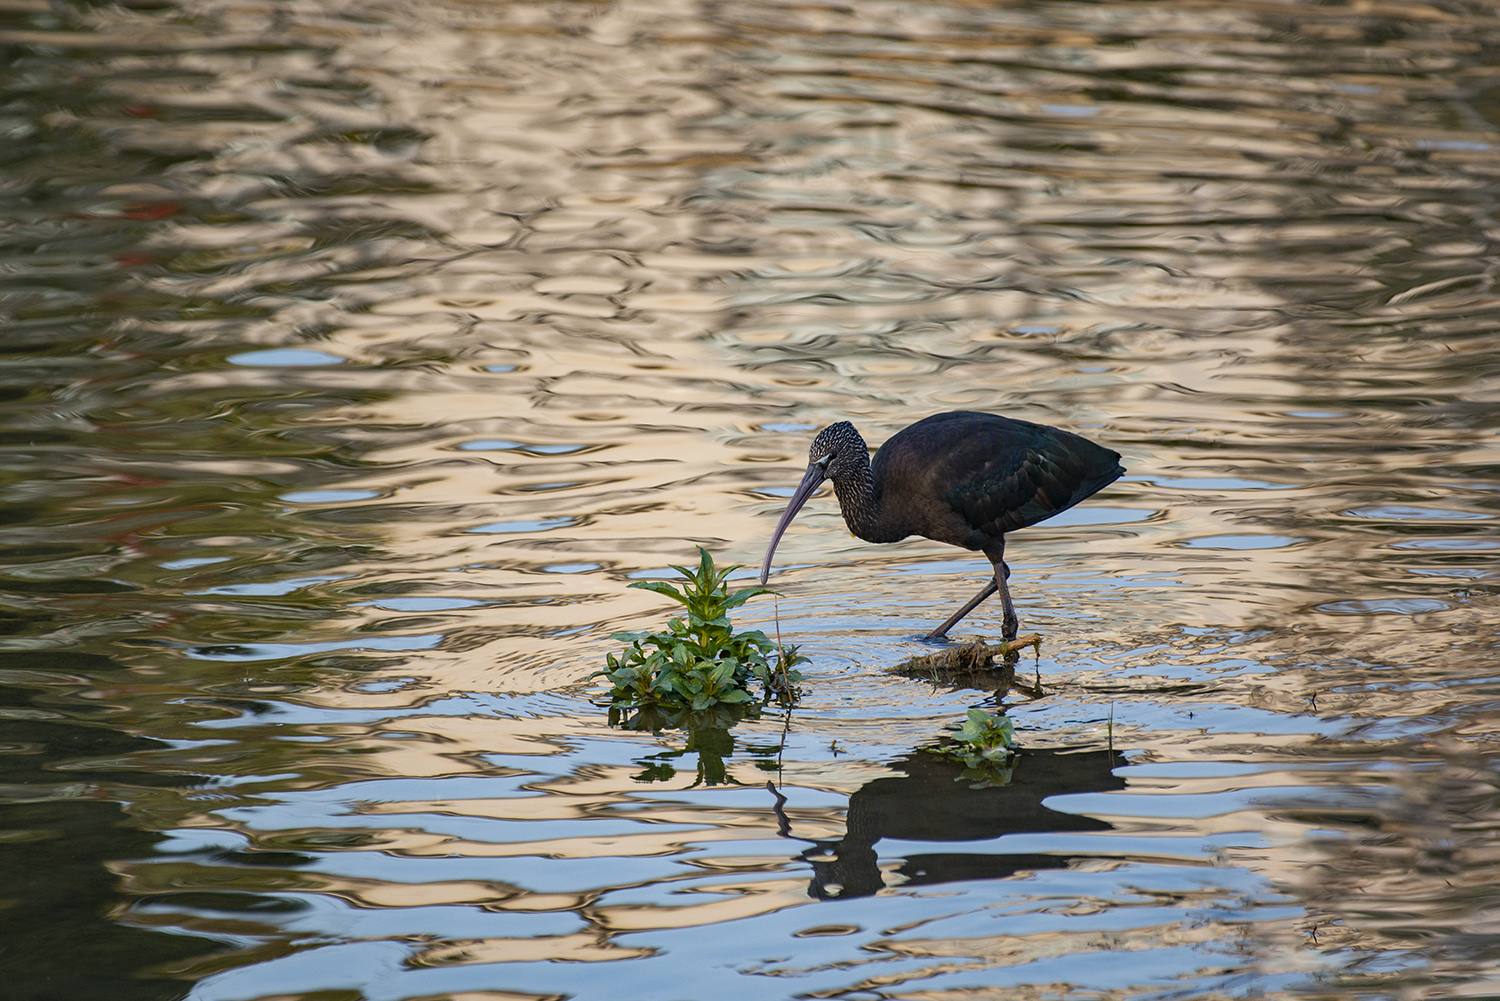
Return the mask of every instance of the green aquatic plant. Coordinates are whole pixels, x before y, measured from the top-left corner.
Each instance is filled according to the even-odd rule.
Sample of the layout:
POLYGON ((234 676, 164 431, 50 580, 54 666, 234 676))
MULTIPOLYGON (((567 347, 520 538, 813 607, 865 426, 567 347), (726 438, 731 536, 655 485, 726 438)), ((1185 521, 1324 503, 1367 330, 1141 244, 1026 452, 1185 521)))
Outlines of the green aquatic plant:
POLYGON ((1013 723, 1008 717, 978 709, 969 709, 964 723, 944 743, 929 749, 934 754, 963 765, 965 769, 954 781, 970 781, 974 788, 1009 785, 1017 752, 1013 723))
POLYGON ((766 698, 776 695, 783 703, 791 703, 802 676, 795 666, 807 660, 792 646, 779 646, 759 630, 734 631, 728 613, 759 594, 771 593, 769 588, 754 586, 729 591, 725 582, 737 566, 720 569, 706 550, 699 546, 700 562, 695 570, 673 565, 682 582, 642 581, 629 586, 652 591, 684 605, 685 616, 671 620, 664 631, 615 633, 612 638, 630 644, 623 652, 607 654, 605 668, 595 674, 611 684, 612 716, 624 710, 661 709, 668 719, 685 711, 696 713, 753 701, 749 686, 753 680, 762 684, 766 698))

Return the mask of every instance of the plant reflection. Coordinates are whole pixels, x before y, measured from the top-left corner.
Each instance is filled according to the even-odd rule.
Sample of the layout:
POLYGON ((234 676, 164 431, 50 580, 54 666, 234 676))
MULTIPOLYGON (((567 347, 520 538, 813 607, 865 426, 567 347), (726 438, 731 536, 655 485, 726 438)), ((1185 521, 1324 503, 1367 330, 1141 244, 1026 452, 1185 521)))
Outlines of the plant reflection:
MULTIPOLYGON (((711 709, 684 713, 658 707, 648 707, 640 710, 622 724, 623 728, 654 732, 676 727, 685 730, 688 736, 682 749, 661 752, 639 760, 644 767, 635 779, 644 782, 667 782, 677 774, 670 762, 689 753, 697 753, 697 777, 690 787, 730 784, 744 784, 729 774, 725 760, 735 753, 735 739, 729 727, 744 719, 759 719, 762 707, 754 702, 716 706, 711 709)), ((612 723, 618 710, 611 709, 612 723)))

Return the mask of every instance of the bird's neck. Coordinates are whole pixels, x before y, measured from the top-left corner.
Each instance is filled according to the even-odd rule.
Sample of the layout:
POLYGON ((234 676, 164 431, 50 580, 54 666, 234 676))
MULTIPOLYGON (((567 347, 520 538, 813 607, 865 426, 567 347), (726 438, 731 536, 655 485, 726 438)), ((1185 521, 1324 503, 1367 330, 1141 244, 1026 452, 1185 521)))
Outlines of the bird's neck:
POLYGON ((833 486, 846 524, 852 533, 863 540, 873 542, 895 541, 889 538, 881 519, 880 491, 869 458, 865 456, 864 461, 834 480, 833 486))

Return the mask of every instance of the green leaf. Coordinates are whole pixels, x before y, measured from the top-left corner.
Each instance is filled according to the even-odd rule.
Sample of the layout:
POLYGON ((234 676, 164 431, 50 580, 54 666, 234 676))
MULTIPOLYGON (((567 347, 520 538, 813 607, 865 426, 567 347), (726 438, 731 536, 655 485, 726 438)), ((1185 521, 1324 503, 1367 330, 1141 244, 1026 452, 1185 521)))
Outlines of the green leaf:
POLYGON ((752 598, 762 594, 771 593, 769 588, 756 586, 752 586, 737 590, 729 595, 722 606, 726 610, 739 607, 752 598))
POLYGON ((681 592, 671 583, 661 581, 636 581, 627 586, 632 588, 648 590, 666 597, 686 606, 690 605, 689 598, 681 592))

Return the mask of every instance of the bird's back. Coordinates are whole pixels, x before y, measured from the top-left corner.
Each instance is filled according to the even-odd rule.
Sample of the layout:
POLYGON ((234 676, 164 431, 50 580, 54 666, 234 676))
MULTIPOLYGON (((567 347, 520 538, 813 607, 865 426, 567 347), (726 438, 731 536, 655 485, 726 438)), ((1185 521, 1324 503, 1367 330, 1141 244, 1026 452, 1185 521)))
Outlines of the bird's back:
POLYGON ((971 549, 983 549, 1004 533, 1032 525, 1079 503, 1122 475, 1119 454, 1072 433, 1048 426, 980 412, 960 411, 933 415, 906 428, 883 444, 875 457, 873 472, 890 534, 915 534, 971 549))

